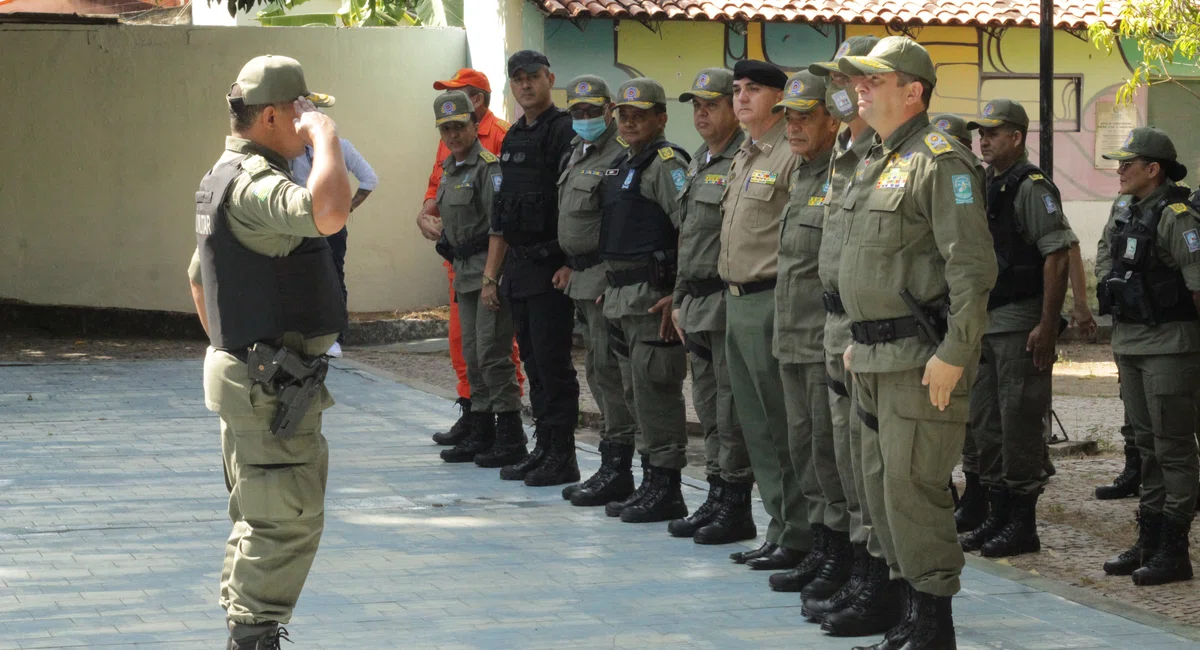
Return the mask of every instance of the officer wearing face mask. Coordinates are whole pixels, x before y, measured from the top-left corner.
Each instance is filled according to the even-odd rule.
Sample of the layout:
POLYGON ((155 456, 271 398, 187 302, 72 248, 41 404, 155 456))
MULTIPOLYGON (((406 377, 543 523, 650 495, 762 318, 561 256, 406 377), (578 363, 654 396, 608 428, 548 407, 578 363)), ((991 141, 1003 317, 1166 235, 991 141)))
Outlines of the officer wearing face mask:
POLYGON ((599 251, 602 210, 601 182, 612 161, 629 147, 618 135, 609 86, 601 77, 585 75, 572 79, 567 88, 567 106, 575 133, 566 168, 559 178, 559 243, 567 257, 568 276, 556 286, 574 300, 576 314, 582 325, 585 350, 585 378, 602 415, 600 451, 601 466, 597 473, 582 483, 567 486, 561 494, 577 506, 599 506, 625 499, 634 489, 631 470, 636 423, 626 404, 619 364, 609 348, 607 322, 597 298, 603 295, 608 284, 599 251))

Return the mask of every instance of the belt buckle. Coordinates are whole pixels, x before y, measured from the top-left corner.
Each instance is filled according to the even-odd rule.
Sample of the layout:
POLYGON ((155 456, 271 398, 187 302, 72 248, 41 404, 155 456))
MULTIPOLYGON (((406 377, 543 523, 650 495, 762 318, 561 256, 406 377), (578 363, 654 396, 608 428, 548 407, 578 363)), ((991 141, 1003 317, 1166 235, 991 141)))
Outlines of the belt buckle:
POLYGON ((736 297, 740 297, 744 294, 740 285, 730 283, 729 288, 730 294, 736 297))
POLYGON ((892 321, 884 321, 877 324, 877 337, 882 341, 890 341, 895 339, 895 323, 892 321))

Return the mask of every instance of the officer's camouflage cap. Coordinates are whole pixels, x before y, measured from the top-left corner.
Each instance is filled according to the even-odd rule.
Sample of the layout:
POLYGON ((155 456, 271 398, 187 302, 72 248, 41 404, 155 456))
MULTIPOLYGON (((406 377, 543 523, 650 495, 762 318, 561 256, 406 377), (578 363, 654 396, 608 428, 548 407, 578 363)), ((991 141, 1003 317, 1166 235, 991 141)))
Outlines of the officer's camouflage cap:
POLYGON ((689 102, 694 98, 698 98, 711 100, 723 96, 733 96, 733 71, 723 68, 708 68, 702 70, 697 74, 690 91, 684 93, 679 96, 679 102, 689 102))
POLYGON ((1163 130, 1150 126, 1133 128, 1120 149, 1102 154, 1105 159, 1122 161, 1137 158, 1151 159, 1156 162, 1162 162, 1167 169, 1167 175, 1171 180, 1178 181, 1186 177, 1187 167, 1177 162, 1177 151, 1170 137, 1163 130))
POLYGON ((594 75, 583 75, 573 79, 567 89, 567 108, 583 103, 599 106, 604 106, 611 101, 612 94, 606 80, 594 75))
POLYGON ((630 80, 621 85, 616 98, 616 107, 628 106, 641 109, 649 109, 657 105, 665 105, 666 101, 665 91, 661 85, 652 79, 643 77, 630 80))
POLYGON ((880 40, 866 56, 845 55, 838 60, 839 70, 845 74, 855 76, 901 72, 912 75, 932 85, 936 85, 936 70, 926 49, 910 38, 902 36, 890 36, 880 40))
POLYGON ((809 71, 801 71, 792 75, 785 84, 784 95, 783 99, 773 107, 772 112, 779 112, 785 109, 790 109, 800 112, 810 112, 819 105, 824 105, 826 90, 826 78, 817 76, 809 71))
POLYGON ((317 106, 327 107, 335 104, 335 97, 326 94, 310 92, 307 86, 302 68, 299 62, 289 57, 274 55, 265 55, 251 59, 241 70, 234 85, 236 89, 231 85, 230 98, 239 98, 246 105, 258 105, 275 104, 294 101, 303 96, 317 106))
POLYGON ((932 119, 932 124, 937 128, 945 133, 962 141, 969 145, 973 142, 972 135, 965 120, 957 115, 944 114, 936 116, 932 119))
POLYGON ((1018 102, 1007 99, 997 99, 987 102, 980 116, 967 123, 968 128, 974 130, 982 127, 987 128, 996 127, 1006 123, 1027 129, 1029 125, 1029 119, 1025 108, 1018 102))
POLYGON ((848 38, 840 45, 831 61, 812 63, 808 68, 809 72, 819 76, 826 76, 833 71, 841 72, 838 63, 843 56, 864 56, 870 53, 874 46, 881 40, 874 36, 853 36, 848 38))
POLYGON ((451 122, 470 122, 474 109, 471 101, 467 94, 460 90, 452 90, 440 94, 434 102, 435 124, 440 125, 451 122))

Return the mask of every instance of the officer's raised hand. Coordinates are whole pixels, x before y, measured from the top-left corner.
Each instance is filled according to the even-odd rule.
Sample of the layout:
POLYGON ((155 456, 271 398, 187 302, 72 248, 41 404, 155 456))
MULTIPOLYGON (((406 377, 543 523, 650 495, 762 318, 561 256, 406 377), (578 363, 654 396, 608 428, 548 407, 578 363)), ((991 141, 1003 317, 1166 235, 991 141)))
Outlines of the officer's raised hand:
POLYGON ((305 144, 314 145, 314 140, 322 136, 331 136, 336 137, 337 131, 336 123, 326 114, 318 110, 310 100, 304 97, 299 97, 294 103, 296 117, 293 121, 298 135, 304 140, 305 144))
POLYGON ((931 403, 943 412, 949 404, 951 393, 964 373, 964 367, 950 365, 934 355, 930 359, 926 366, 925 372, 921 384, 928 386, 931 403))

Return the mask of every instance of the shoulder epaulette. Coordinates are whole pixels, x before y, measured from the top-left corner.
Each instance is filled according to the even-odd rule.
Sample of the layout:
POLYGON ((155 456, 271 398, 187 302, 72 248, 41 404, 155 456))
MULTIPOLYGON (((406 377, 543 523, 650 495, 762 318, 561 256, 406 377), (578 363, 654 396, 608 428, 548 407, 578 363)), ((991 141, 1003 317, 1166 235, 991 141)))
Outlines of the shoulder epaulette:
POLYGON ((621 146, 626 149, 629 148, 629 145, 622 137, 618 136, 616 138, 616 142, 621 146))
POLYGON ((1042 181, 1046 180, 1045 176, 1040 173, 1032 173, 1027 176, 1030 181, 1042 181))
POLYGON ((484 162, 489 164, 498 162, 498 157, 486 150, 481 150, 479 156, 484 162))
POLYGON ((1189 210, 1188 206, 1184 203, 1174 203, 1169 205, 1168 208, 1172 210, 1176 214, 1183 214, 1189 210))
POLYGON ((511 123, 503 119, 497 117, 494 123, 502 129, 502 130, 507 131, 511 129, 511 123))
POLYGON ((675 152, 673 148, 669 146, 658 149, 658 156, 664 160, 669 160, 675 157, 675 152))
POLYGON ((947 153, 953 150, 953 145, 948 141, 944 135, 938 132, 932 132, 925 135, 924 142, 935 156, 947 153))
POLYGON ((272 171, 272 169, 264 157, 260 155, 250 155, 241 164, 242 169, 246 172, 253 178, 257 177, 272 171))

